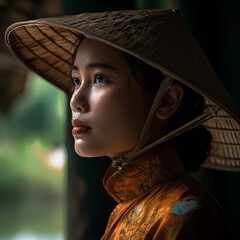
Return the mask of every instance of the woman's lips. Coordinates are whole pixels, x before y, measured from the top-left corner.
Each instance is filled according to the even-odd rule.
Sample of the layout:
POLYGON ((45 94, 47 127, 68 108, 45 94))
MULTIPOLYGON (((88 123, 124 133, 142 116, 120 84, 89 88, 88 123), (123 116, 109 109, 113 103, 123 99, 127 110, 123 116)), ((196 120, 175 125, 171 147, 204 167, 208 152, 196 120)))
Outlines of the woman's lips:
POLYGON ((73 129, 72 130, 72 135, 76 135, 88 132, 88 131, 92 128, 84 124, 79 120, 77 119, 73 119, 72 122, 73 129))
POLYGON ((73 127, 72 131, 72 135, 76 135, 88 132, 91 128, 90 127, 80 126, 78 127, 73 127))

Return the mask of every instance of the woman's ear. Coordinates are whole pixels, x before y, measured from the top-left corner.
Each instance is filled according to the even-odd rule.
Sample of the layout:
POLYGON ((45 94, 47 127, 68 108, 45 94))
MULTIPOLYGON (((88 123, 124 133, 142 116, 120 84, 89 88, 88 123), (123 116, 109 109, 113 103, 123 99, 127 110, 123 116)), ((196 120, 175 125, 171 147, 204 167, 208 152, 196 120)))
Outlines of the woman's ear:
POLYGON ((173 82, 166 92, 162 99, 157 111, 156 116, 160 119, 166 119, 168 118, 177 110, 183 96, 184 92, 184 91, 181 85, 173 82))

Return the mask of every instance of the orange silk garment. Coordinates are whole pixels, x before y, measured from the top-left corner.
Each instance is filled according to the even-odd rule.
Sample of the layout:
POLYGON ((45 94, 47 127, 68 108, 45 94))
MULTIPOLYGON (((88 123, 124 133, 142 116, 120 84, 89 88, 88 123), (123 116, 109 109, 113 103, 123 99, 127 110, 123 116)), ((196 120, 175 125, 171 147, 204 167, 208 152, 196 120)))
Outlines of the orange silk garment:
POLYGON ((104 185, 110 195, 119 203, 110 216, 105 233, 101 239, 106 240, 173 240, 177 239, 188 240, 207 240, 232 239, 231 235, 221 209, 215 199, 191 176, 184 171, 179 159, 173 147, 164 145, 155 149, 124 166, 123 170, 119 171, 110 166, 104 178, 104 185))

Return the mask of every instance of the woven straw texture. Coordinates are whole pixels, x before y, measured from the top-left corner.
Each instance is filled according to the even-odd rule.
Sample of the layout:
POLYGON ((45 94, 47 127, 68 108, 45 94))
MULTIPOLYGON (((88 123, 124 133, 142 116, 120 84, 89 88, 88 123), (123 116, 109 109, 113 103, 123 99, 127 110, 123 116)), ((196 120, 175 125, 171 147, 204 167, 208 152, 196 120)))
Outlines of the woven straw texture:
POLYGON ((83 35, 86 37, 98 40, 124 51, 134 56, 159 69, 175 79, 178 80, 204 96, 206 100, 206 108, 210 106, 216 106, 221 110, 214 113, 215 117, 205 122, 205 126, 212 132, 214 139, 213 146, 213 150, 205 166, 213 168, 231 170, 236 171, 240 170, 240 112, 238 108, 234 103, 204 54, 195 40, 183 22, 178 12, 174 9, 166 10, 138 10, 96 13, 88 13, 72 16, 64 16, 17 23, 10 26, 6 31, 5 38, 7 44, 12 53, 18 57, 28 68, 67 93, 73 92, 73 86, 70 76, 71 67, 74 54, 79 42, 79 37, 83 35))

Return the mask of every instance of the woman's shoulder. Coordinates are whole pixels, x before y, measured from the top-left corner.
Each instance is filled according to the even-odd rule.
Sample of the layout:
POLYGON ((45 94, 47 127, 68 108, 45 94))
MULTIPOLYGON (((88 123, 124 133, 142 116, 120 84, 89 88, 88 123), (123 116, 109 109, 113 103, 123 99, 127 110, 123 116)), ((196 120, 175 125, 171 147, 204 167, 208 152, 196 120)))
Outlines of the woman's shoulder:
POLYGON ((208 190, 204 187, 194 178, 190 175, 184 172, 182 172, 168 180, 163 186, 156 187, 156 189, 149 195, 149 199, 154 198, 156 202, 160 205, 165 205, 165 207, 171 209, 170 213, 177 215, 186 215, 192 214, 197 211, 203 212, 207 211, 208 217, 211 213, 214 215, 218 212, 223 213, 220 205, 208 190))
MULTIPOLYGON (((154 208, 159 209, 164 214, 159 218, 160 222, 164 221, 164 224, 161 224, 161 232, 175 232, 173 234, 179 235, 179 239, 232 239, 226 220, 221 207, 211 194, 197 181, 192 176, 183 173, 167 182, 164 187, 159 188, 159 190, 155 189, 156 192, 151 196, 149 201, 155 201, 154 208)), ((159 223, 156 218, 155 226, 157 229, 159 223)))

